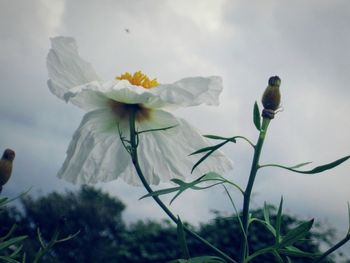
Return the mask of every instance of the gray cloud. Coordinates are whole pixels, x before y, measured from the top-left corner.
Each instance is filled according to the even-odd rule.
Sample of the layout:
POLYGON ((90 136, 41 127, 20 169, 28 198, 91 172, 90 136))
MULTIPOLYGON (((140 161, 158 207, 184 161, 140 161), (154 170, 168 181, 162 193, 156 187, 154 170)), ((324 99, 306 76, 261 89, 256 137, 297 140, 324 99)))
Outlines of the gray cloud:
MULTIPOLYGON (((142 70, 163 82, 171 82, 187 76, 202 75, 223 75, 225 87, 219 108, 203 107, 177 110, 176 114, 190 121, 205 133, 216 133, 224 135, 245 134, 254 141, 257 135, 251 120, 253 102, 260 98, 269 76, 277 74, 282 77, 283 112, 279 113, 271 125, 261 161, 291 164, 306 161, 315 161, 315 165, 330 161, 349 153, 350 143, 348 136, 350 121, 346 114, 350 111, 348 86, 350 62, 348 50, 350 39, 346 26, 350 24, 349 5, 348 1, 295 1, 291 2, 267 1, 161 1, 23 1, 1 1, 0 16, 0 76, 1 82, 0 131, 0 148, 13 147, 18 152, 15 164, 14 178, 8 185, 5 193, 17 194, 31 185, 46 192, 76 187, 54 178, 64 158, 66 147, 83 114, 82 110, 67 105, 51 94, 46 87, 47 73, 45 61, 49 46, 49 38, 58 35, 69 35, 77 39, 81 55, 93 64, 97 72, 107 80, 126 71, 142 70)), ((274 169, 265 169, 257 178, 255 205, 260 206, 264 200, 277 204, 281 195, 285 197, 286 208, 304 217, 316 216, 321 219, 328 218, 330 222, 344 230, 346 223, 346 201, 350 199, 348 188, 350 181, 348 174, 349 163, 321 176, 301 176, 274 169)), ((218 208, 226 212, 232 210, 225 197, 213 198, 221 195, 221 189, 214 189, 201 193, 192 193, 175 203, 173 209, 191 222, 204 221, 211 217, 209 210, 218 208), (180 203, 186 200, 193 200, 182 207, 180 203)), ((140 188, 131 187, 118 180, 109 184, 98 184, 119 197, 128 204, 127 219, 155 217, 163 217, 162 213, 150 200, 138 201, 144 190, 140 188)), ((228 146, 223 150, 235 161, 235 171, 227 175, 245 186, 252 150, 242 143, 228 146)), ((238 195, 234 195, 238 205, 241 201, 238 195)))

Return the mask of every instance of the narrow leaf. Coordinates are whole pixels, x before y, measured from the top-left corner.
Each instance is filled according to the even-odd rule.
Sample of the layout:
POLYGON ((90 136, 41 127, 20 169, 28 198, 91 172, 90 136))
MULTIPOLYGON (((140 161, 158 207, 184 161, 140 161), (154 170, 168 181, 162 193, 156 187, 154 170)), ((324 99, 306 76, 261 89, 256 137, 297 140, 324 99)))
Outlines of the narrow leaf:
POLYGON ((170 180, 178 185, 179 186, 159 190, 149 193, 145 195, 140 198, 141 199, 148 197, 158 196, 168 194, 175 192, 176 192, 175 196, 171 199, 170 204, 181 194, 185 191, 189 189, 196 190, 202 190, 213 187, 220 184, 226 183, 232 185, 242 193, 243 191, 239 186, 225 179, 225 178, 218 174, 214 172, 209 172, 191 182, 186 182, 176 178, 177 179, 174 179, 170 180), (206 184, 201 186, 201 184, 205 183, 206 182, 211 182, 211 184, 206 184))
POLYGON ((27 238, 27 236, 18 236, 20 237, 16 237, 6 241, 0 243, 0 250, 1 250, 15 244, 20 242, 27 238))
POLYGON ((264 202, 264 206, 263 213, 264 219, 267 224, 270 224, 270 220, 269 209, 266 202, 264 202))
POLYGON ((5 205, 17 199, 19 199, 26 195, 31 189, 32 187, 29 188, 29 189, 24 192, 23 192, 19 195, 15 197, 10 199, 6 197, 1 199, 0 200, 0 207, 5 205))
POLYGON ((280 240, 281 232, 282 216, 283 199, 283 195, 281 198, 281 200, 279 206, 279 207, 276 219, 276 244, 278 244, 280 240))
POLYGON ((347 235, 350 235, 350 204, 348 201, 348 216, 349 222, 348 231, 347 235))
POLYGON ((256 222, 260 223, 268 229, 266 230, 268 230, 272 233, 275 238, 276 236, 276 231, 272 225, 263 220, 256 218, 255 218, 251 220, 253 221, 251 222, 256 222))
POLYGON ((24 247, 22 245, 18 247, 11 253, 10 257, 13 258, 17 256, 22 249, 24 247))
POLYGON ((0 238, 0 242, 1 242, 9 238, 13 233, 17 226, 15 223, 11 228, 6 235, 0 238))
POLYGON ((283 237, 281 242, 279 244, 280 247, 284 247, 292 245, 294 243, 302 238, 307 235, 312 226, 314 222, 314 219, 310 220, 301 224, 292 230, 287 233, 286 236, 283 237))
POLYGON ((0 200, 0 206, 3 206, 5 204, 8 199, 7 197, 1 197, 0 200))
POLYGON ((158 128, 146 130, 144 130, 136 132, 138 134, 149 132, 160 131, 164 131, 170 129, 171 129, 178 126, 179 125, 173 125, 171 126, 170 126, 162 128, 158 128))
POLYGON ((20 262, 14 259, 12 259, 6 256, 0 256, 0 259, 5 261, 1 261, 4 262, 14 263, 18 263, 20 262))
POLYGON ((187 244, 184 230, 183 225, 179 216, 178 215, 177 226, 177 232, 178 240, 182 253, 183 257, 189 260, 190 256, 187 244))
POLYGON ((217 145, 202 157, 196 162, 191 171, 191 174, 194 170, 194 169, 206 159, 214 152, 223 146, 230 141, 229 140, 225 141, 217 145))
POLYGON ((75 233, 67 236, 67 237, 57 240, 55 243, 59 243, 67 241, 73 239, 80 234, 80 230, 79 230, 75 233))
POLYGON ((253 118, 254 124, 258 131, 260 131, 261 127, 261 121, 260 112, 257 102, 255 102, 254 107, 253 114, 253 118))
POLYGON ((187 189, 188 188, 183 188, 185 189, 181 189, 177 192, 179 193, 176 193, 176 194, 171 200, 169 204, 171 205, 175 199, 187 189))
POLYGON ((216 148, 218 146, 216 145, 214 146, 210 146, 202 148, 190 154, 190 156, 193 155, 206 152, 210 151, 216 148))
POLYGON ((177 178, 174 178, 170 180, 175 183, 176 184, 177 184, 182 187, 186 185, 187 183, 182 180, 177 178))
POLYGON ((275 257, 275 259, 276 259, 278 263, 284 263, 283 259, 282 258, 276 250, 273 250, 272 253, 275 257))
POLYGON ((46 246, 41 234, 41 232, 39 228, 37 228, 37 236, 39 241, 42 248, 45 248, 46 246))
POLYGON ((331 169, 339 165, 344 162, 350 158, 350 155, 349 155, 335 161, 324 165, 318 166, 310 170, 304 171, 297 170, 292 167, 282 166, 284 165, 273 164, 261 165, 260 168, 267 167, 276 167, 288 170, 294 172, 304 174, 315 174, 320 173, 327 170, 331 169))
POLYGON ((226 261, 218 257, 212 256, 199 256, 201 257, 196 257, 188 259, 189 260, 183 259, 178 259, 167 262, 170 263, 225 263, 226 261))
POLYGON ((305 162, 303 163, 302 163, 295 165, 291 167, 288 167, 294 169, 299 168, 306 165, 313 163, 311 162, 305 162))
POLYGON ((242 232, 246 240, 247 240, 247 236, 244 229, 243 224, 243 223, 240 216, 235 204, 232 198, 232 197, 229 192, 225 185, 223 185, 223 189, 224 188, 227 195, 228 196, 231 203, 234 209, 236 214, 236 218, 237 218, 239 223, 240 229, 242 232))
POLYGON ((210 139, 219 140, 226 140, 224 141, 229 140, 233 140, 233 142, 235 142, 237 141, 233 138, 235 137, 225 137, 214 135, 204 135, 202 136, 210 139))
POLYGON ((140 198, 139 199, 139 200, 143 199, 147 197, 158 196, 162 195, 167 194, 178 191, 181 188, 179 187, 170 187, 172 188, 163 189, 155 191, 151 193, 145 195, 140 198))
POLYGON ((306 252, 293 246, 288 246, 288 247, 281 249, 278 250, 280 254, 282 254, 288 256, 299 257, 314 258, 320 256, 320 254, 316 253, 306 252))

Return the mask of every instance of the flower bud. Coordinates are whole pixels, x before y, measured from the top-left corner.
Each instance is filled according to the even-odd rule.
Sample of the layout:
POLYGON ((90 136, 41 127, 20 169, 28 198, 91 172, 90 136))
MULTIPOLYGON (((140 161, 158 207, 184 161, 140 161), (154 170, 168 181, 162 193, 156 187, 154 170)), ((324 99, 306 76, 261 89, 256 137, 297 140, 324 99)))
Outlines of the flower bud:
POLYGON ((279 88, 281 83, 281 79, 277 76, 270 77, 270 78, 268 82, 268 86, 265 90, 262 97, 262 103, 264 107, 264 109, 274 111, 278 109, 280 105, 281 96, 279 88))
POLYGON ((6 149, 3 154, 1 159, 0 160, 0 194, 2 190, 2 186, 5 185, 10 178, 11 177, 13 161, 15 157, 15 153, 14 151, 10 149, 6 149))

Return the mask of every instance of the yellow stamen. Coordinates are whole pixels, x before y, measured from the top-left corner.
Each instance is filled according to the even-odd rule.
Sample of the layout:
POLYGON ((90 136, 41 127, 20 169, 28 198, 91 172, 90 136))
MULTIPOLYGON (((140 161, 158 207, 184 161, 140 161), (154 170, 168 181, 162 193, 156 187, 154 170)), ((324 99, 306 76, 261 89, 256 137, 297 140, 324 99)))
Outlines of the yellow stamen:
POLYGON ((120 76, 116 77, 116 79, 121 80, 127 80, 133 85, 142 86, 143 88, 150 89, 155 87, 159 85, 159 84, 156 79, 151 80, 148 76, 144 74, 140 71, 137 71, 132 75, 128 72, 125 73, 120 76))

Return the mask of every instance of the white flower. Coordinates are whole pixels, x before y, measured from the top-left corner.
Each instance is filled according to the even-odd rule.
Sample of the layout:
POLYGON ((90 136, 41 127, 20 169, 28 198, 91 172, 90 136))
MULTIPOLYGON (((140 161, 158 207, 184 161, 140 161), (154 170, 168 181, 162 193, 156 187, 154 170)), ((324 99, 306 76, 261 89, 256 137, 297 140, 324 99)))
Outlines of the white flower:
MULTIPOLYGON (((172 84, 160 84, 155 80, 150 80, 139 71, 134 76, 125 74, 118 79, 106 82, 101 80, 90 64, 83 60, 79 55, 75 39, 66 37, 56 37, 51 39, 52 47, 47 58, 47 64, 49 75, 48 85, 51 92, 60 98, 70 102, 88 111, 84 117, 79 127, 75 132, 68 148, 66 160, 58 173, 59 177, 74 183, 88 183, 105 182, 121 178, 131 185, 141 185, 133 166, 129 154, 123 146, 118 133, 118 126, 124 136, 129 137, 128 116, 128 107, 137 107, 136 124, 136 129, 140 131, 177 125, 176 127, 165 131, 146 132, 140 134, 140 143, 138 148, 139 162, 149 184, 157 184, 161 181, 168 181, 172 178, 182 178, 190 173, 192 167, 198 158, 189 154, 210 144, 189 124, 185 120, 176 118, 170 113, 161 109, 182 106, 192 106, 204 103, 208 105, 217 105, 219 95, 222 89, 222 80, 218 77, 199 77, 185 78, 172 84)), ((210 171, 224 173, 231 168, 231 162, 218 151, 195 169, 194 174, 198 176, 210 171)))

